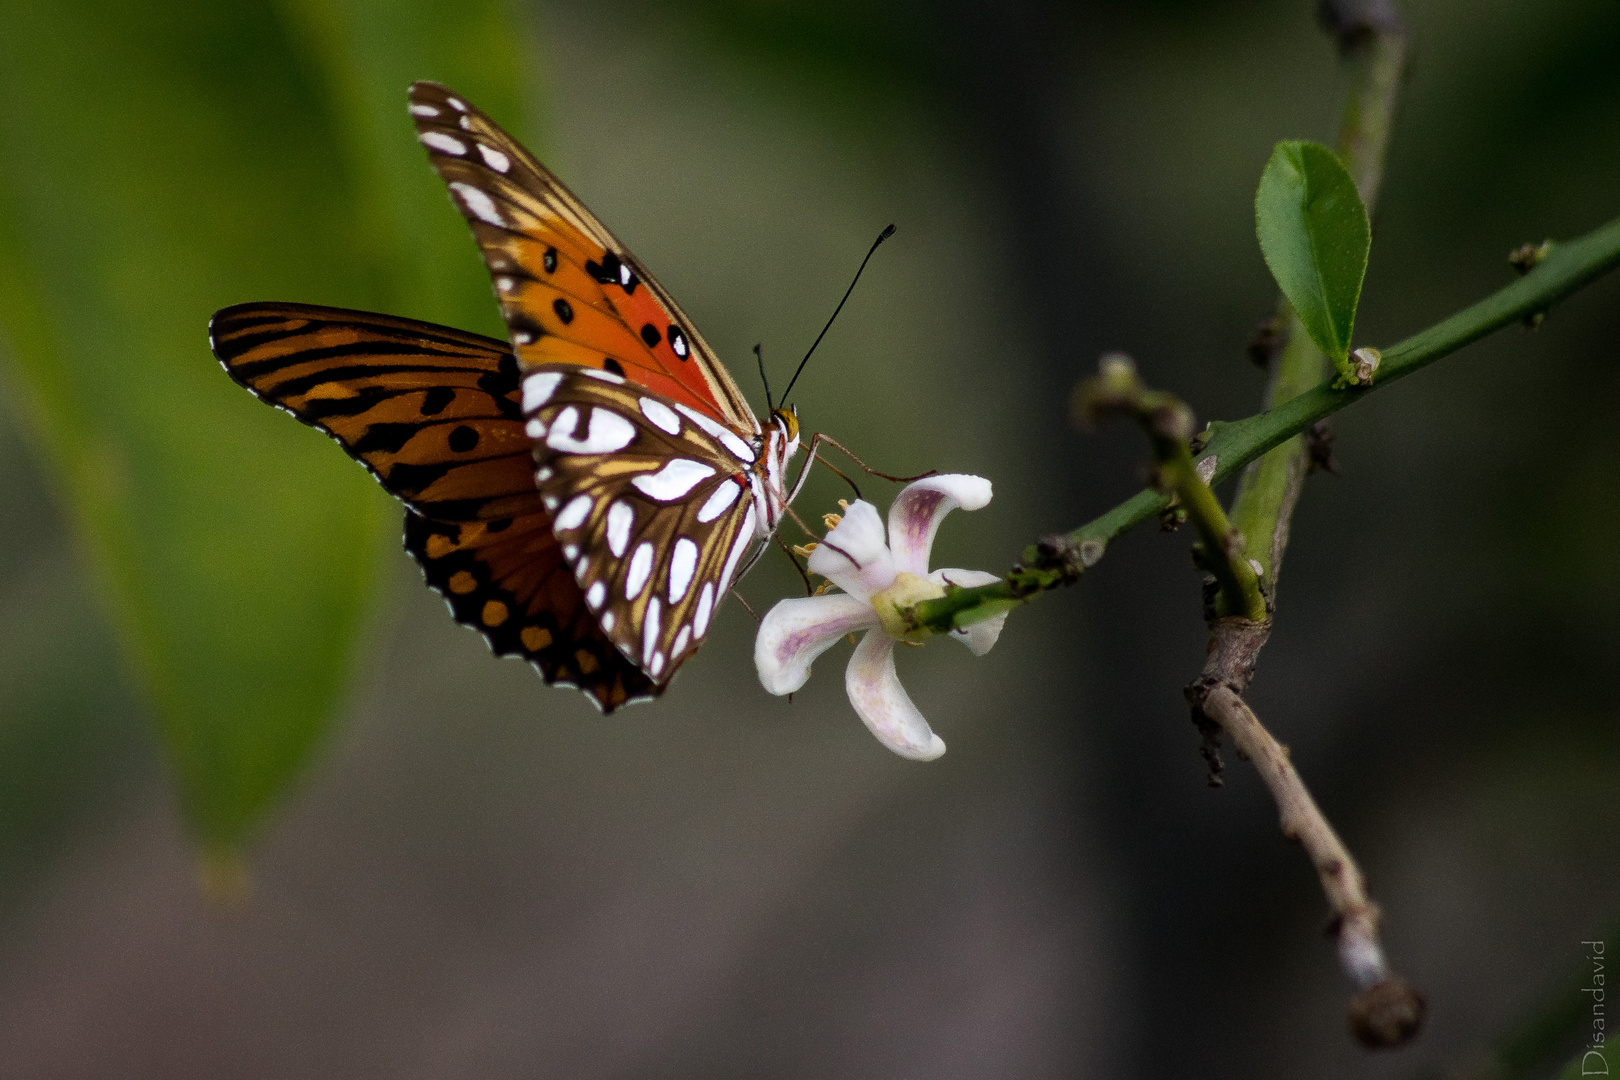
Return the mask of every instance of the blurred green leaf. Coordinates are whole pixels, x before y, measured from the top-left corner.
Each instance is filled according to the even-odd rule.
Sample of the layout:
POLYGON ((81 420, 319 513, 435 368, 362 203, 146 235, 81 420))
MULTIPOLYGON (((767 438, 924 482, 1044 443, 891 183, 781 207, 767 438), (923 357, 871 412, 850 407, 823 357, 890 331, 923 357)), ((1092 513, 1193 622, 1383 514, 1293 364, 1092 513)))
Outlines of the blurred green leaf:
POLYGON ((502 3, 249 2, 227 5, 138 4, 71 0, 0 7, 0 323, 26 414, 118 624, 129 662, 152 701, 188 822, 213 851, 235 847, 308 756, 338 705, 378 582, 378 560, 399 529, 400 509, 325 439, 256 402, 225 378, 208 350, 205 325, 215 308, 246 300, 279 299, 375 308, 476 328, 494 325, 495 309, 472 242, 414 141, 404 102, 411 78, 445 80, 519 130, 520 47, 502 3))
POLYGON ((1316 345, 1346 373, 1354 319, 1370 250, 1370 220, 1353 181, 1334 151, 1312 141, 1279 141, 1263 172, 1255 202, 1257 236, 1267 265, 1316 345))

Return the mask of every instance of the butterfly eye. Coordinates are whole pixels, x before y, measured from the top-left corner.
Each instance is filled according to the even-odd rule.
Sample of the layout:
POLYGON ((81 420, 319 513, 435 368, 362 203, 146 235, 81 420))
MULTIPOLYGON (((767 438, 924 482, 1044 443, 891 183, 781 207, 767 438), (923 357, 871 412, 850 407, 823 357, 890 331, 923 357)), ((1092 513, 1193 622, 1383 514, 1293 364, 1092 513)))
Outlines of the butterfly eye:
POLYGON ((781 426, 789 442, 797 440, 799 432, 799 427, 796 412, 781 408, 776 408, 773 412, 773 417, 781 426))

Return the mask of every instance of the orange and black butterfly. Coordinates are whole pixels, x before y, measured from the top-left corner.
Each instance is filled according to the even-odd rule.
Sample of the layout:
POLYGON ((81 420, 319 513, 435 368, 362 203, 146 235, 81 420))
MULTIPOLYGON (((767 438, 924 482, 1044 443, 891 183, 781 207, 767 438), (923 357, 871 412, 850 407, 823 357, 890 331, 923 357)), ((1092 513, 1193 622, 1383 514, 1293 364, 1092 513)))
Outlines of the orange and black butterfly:
POLYGON ((667 292, 555 177, 490 119, 442 86, 413 84, 409 106, 420 140, 478 241, 511 336, 508 342, 394 316, 284 303, 245 303, 216 312, 210 327, 211 347, 231 377, 259 397, 334 437, 407 507, 404 544, 459 621, 480 630, 497 654, 525 657, 552 683, 578 686, 605 710, 656 696, 704 639, 720 601, 775 529, 800 485, 787 483, 786 468, 801 444, 795 412, 776 407, 763 427, 723 365, 667 292))

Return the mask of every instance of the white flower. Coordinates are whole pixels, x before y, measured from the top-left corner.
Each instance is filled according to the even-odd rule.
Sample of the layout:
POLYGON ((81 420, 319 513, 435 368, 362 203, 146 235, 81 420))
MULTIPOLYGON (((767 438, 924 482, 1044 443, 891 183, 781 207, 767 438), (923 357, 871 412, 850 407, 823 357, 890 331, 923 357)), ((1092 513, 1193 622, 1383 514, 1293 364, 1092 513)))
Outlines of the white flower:
MULTIPOLYGON (((792 694, 806 683, 813 660, 848 633, 868 631, 855 649, 846 668, 846 687, 851 703, 872 733, 897 755, 920 760, 932 760, 945 753, 945 744, 930 728, 897 679, 893 655, 896 640, 912 640, 898 613, 919 602, 944 596, 946 583, 972 588, 1000 580, 993 574, 947 568, 928 573, 928 557, 940 521, 952 509, 978 510, 991 500, 991 482, 975 475, 955 474, 929 477, 906 486, 890 507, 887 534, 874 506, 857 500, 809 556, 808 569, 831 580, 843 592, 781 601, 765 616, 756 639, 755 660, 764 688, 776 695, 792 694)), ((950 633, 980 656, 997 640, 1006 617, 1004 613, 950 633)))

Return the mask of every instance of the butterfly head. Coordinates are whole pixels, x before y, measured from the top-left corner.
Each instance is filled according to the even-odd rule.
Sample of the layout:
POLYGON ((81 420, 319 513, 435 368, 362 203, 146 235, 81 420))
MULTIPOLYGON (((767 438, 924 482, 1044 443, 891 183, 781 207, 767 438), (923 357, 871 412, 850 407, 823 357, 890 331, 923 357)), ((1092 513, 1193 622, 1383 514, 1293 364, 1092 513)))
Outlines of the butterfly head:
POLYGON ((795 407, 778 407, 772 410, 771 417, 772 424, 781 434, 786 450, 786 456, 790 457, 797 451, 799 443, 799 424, 795 407))

